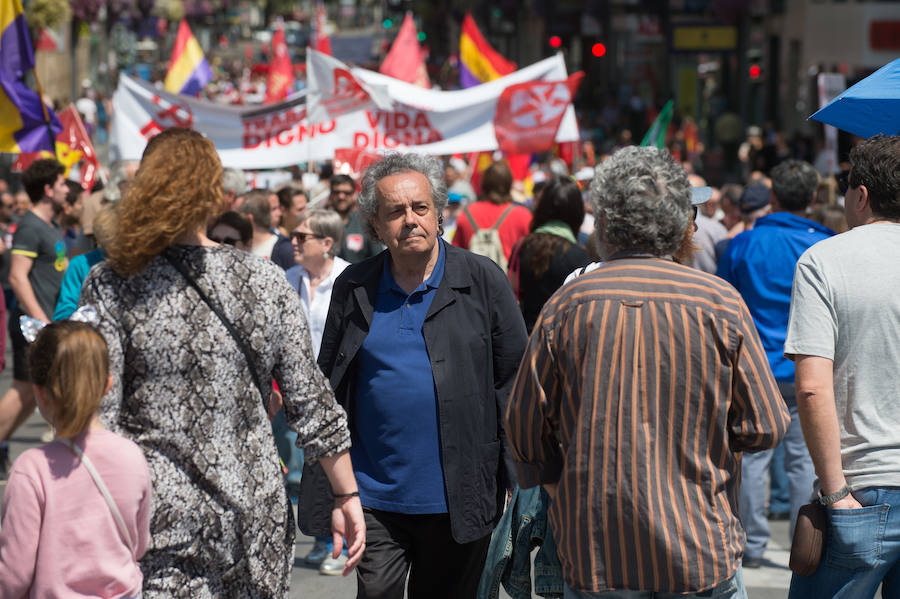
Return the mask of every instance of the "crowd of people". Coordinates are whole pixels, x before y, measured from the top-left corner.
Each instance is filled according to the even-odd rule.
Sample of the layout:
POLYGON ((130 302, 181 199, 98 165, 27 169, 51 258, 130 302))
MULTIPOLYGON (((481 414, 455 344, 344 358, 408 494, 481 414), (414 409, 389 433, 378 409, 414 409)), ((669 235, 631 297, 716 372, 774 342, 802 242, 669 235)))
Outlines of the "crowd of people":
POLYGON ((289 587, 296 525, 317 539, 306 559, 324 574, 356 574, 359 598, 496 598, 501 584, 511 596, 617 597, 746 597, 742 570, 764 564, 770 516, 791 518, 816 496, 829 517, 824 554, 815 574, 792 578, 791 598, 843 597, 897 596, 900 554, 898 508, 897 378, 891 368, 900 351, 891 333, 900 315, 891 253, 900 241, 900 137, 876 137, 856 145, 837 184, 843 209, 810 163, 787 156, 736 185, 710 188, 690 163, 661 148, 626 146, 569 176, 556 169, 534 169, 531 197, 524 202, 509 165, 500 159, 481 172, 474 188, 465 160, 400 153, 385 155, 358 177, 329 173, 314 190, 292 181, 275 190, 250 188, 245 172, 223 168, 212 142, 191 129, 168 129, 150 140, 139 164, 120 165, 116 184, 88 192, 67 181, 61 163, 38 159, 20 177, 29 205, 0 188, 5 310, 13 359, 13 384, 0 401, 0 470, 7 479, 0 533, 0 596, 285 597, 289 587), (37 406, 51 428, 45 446, 26 451, 10 467, 6 442, 37 406))

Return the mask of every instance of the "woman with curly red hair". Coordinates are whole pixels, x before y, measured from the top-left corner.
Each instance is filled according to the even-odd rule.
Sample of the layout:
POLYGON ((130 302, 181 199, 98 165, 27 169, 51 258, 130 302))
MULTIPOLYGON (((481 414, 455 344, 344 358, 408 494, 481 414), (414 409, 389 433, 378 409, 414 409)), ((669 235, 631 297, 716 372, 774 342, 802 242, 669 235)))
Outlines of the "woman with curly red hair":
POLYGON ((293 560, 294 525, 267 416, 268 398, 273 377, 281 390, 288 424, 296 433, 308 460, 321 460, 336 496, 332 522, 336 537, 345 535, 351 550, 345 573, 355 567, 364 547, 365 525, 347 450, 351 444, 344 413, 314 361, 307 323, 297 296, 278 267, 228 245, 219 245, 206 238, 206 223, 222 206, 222 166, 212 143, 193 130, 171 128, 150 141, 135 178, 122 200, 118 232, 108 247, 108 261, 94 268, 85 283, 80 303, 95 305, 101 317, 100 329, 109 344, 113 385, 101 407, 101 419, 108 428, 134 441, 146 453, 154 489, 150 545, 140 564, 144 577, 143 597, 282 597, 287 593, 293 560))

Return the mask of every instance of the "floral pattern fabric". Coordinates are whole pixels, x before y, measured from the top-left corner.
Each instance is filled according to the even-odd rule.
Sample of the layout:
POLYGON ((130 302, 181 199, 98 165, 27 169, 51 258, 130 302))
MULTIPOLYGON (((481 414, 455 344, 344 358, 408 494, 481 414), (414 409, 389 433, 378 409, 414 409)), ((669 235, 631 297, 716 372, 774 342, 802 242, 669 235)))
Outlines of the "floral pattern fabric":
MULTIPOLYGON (((105 263, 97 265, 86 280, 79 303, 97 307, 101 331, 109 345, 113 387, 100 406, 103 425, 140 445, 147 459, 154 484, 150 547, 141 561, 145 599, 177 597, 203 598, 207 597, 280 598, 287 594, 293 558, 294 523, 267 414, 243 354, 221 321, 166 258, 158 255, 141 273, 122 278, 105 263)), ((171 257, 182 262, 251 348, 257 371, 266 381, 275 378, 282 393, 288 425, 296 432, 309 462, 348 449, 350 442, 345 413, 335 402, 331 389, 315 363, 308 326, 299 301, 280 267, 230 247, 175 246, 167 250, 171 257)))

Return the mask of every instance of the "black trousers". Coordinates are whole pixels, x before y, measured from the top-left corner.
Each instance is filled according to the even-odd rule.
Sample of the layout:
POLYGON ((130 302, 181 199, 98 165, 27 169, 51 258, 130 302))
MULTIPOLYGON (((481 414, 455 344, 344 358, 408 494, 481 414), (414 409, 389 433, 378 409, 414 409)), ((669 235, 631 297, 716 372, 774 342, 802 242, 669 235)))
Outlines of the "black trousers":
POLYGON ((389 512, 364 508, 367 531, 365 552, 357 568, 358 599, 403 599, 406 580, 409 572, 408 599, 474 599, 485 563, 490 542, 490 535, 469 543, 459 544, 451 536, 449 514, 415 515, 389 512))

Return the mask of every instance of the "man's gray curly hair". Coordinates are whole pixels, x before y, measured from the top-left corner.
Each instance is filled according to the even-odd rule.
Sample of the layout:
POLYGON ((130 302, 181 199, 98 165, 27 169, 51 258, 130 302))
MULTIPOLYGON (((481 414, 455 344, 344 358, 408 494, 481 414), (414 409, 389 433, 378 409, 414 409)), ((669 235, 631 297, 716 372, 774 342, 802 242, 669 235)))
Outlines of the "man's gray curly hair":
POLYGON ((630 146, 618 151, 596 168, 589 195, 594 206, 598 233, 607 253, 630 250, 646 251, 655 256, 669 255, 676 251, 691 220, 691 188, 686 171, 674 161, 668 151, 655 148, 630 146))
POLYGON ((442 164, 436 159, 426 155, 411 153, 390 153, 368 167, 361 181, 361 190, 357 200, 358 210, 366 235, 372 239, 377 240, 377 235, 371 224, 371 220, 377 217, 378 199, 375 188, 380 180, 391 175, 409 172, 416 172, 425 176, 430 185, 433 204, 436 215, 440 217, 448 199, 446 185, 444 181, 444 170, 442 164))

